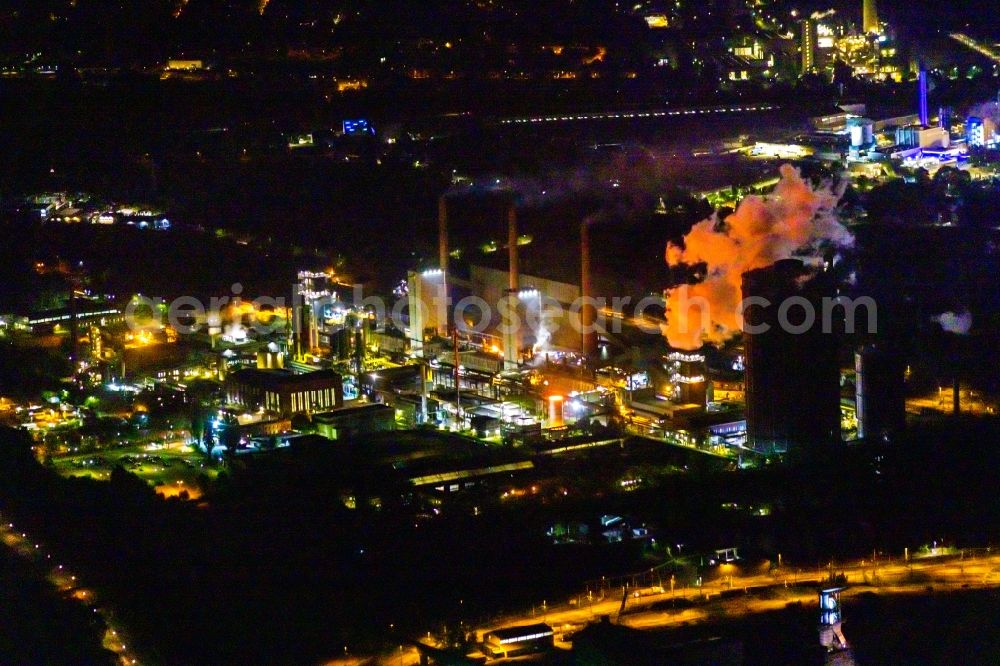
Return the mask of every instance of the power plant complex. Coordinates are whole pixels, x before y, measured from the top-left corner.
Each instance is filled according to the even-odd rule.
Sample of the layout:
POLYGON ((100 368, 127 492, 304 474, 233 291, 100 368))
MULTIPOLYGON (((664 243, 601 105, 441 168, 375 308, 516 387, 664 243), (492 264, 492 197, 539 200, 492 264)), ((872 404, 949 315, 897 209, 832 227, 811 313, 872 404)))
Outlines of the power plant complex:
POLYGON ((346 364, 358 377, 344 382, 345 396, 367 395, 397 406, 416 405, 416 421, 466 427, 474 422, 498 425, 497 432, 529 434, 532 427, 566 429, 579 420, 623 421, 635 433, 722 452, 808 457, 850 438, 892 441, 905 427, 904 364, 887 339, 846 336, 842 309, 830 306, 842 292, 827 260, 786 258, 742 272, 736 282, 745 304, 741 328, 722 346, 671 347, 661 334, 674 314, 653 308, 637 312, 609 305, 616 288, 607 278, 608 249, 593 237, 606 229, 585 216, 560 250, 562 261, 539 260, 531 234, 547 231, 521 221, 514 192, 462 198, 454 194, 439 198, 436 261, 407 272, 402 308, 376 315, 331 273, 300 271, 290 329, 291 369, 302 373, 325 368, 323 357, 346 364), (471 205, 486 221, 476 233, 495 234, 490 242, 469 246, 466 209, 471 205), (403 367, 380 372, 366 360, 372 353, 387 355, 403 367), (534 410, 523 406, 526 395, 537 402, 534 410))

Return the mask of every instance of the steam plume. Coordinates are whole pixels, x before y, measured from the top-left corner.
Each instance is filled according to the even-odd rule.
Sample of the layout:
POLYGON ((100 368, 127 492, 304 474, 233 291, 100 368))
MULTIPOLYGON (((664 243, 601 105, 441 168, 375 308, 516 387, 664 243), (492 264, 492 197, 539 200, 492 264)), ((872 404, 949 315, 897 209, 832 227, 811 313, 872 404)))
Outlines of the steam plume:
POLYGON ((707 264, 706 274, 701 282, 672 290, 668 297, 665 333, 671 346, 680 349, 696 349, 706 342, 720 343, 740 331, 739 308, 741 297, 741 275, 748 271, 768 266, 782 259, 794 257, 817 260, 823 247, 847 247, 853 245, 853 236, 836 218, 833 212, 844 190, 826 185, 814 189, 791 164, 780 167, 781 179, 771 195, 745 197, 734 213, 721 222, 714 216, 696 224, 684 239, 684 247, 668 244, 666 258, 669 266, 707 264))
POLYGON ((971 329, 972 325, 972 316, 969 311, 964 310, 958 313, 948 311, 936 316, 932 317, 932 320, 940 325, 944 331, 959 335, 967 335, 971 329))

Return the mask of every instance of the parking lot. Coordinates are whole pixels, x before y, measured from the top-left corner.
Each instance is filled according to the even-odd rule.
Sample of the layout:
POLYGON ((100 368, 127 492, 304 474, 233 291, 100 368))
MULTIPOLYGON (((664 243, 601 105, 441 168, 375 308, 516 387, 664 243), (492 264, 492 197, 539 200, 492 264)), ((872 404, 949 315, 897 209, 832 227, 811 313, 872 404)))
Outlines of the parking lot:
POLYGON ((86 477, 101 481, 110 480, 112 470, 118 466, 144 480, 163 496, 197 499, 203 494, 199 477, 205 475, 210 479, 216 476, 218 470, 206 466, 202 455, 186 447, 164 448, 157 450, 137 446, 84 454, 76 454, 54 458, 52 462, 59 474, 66 477, 86 477))

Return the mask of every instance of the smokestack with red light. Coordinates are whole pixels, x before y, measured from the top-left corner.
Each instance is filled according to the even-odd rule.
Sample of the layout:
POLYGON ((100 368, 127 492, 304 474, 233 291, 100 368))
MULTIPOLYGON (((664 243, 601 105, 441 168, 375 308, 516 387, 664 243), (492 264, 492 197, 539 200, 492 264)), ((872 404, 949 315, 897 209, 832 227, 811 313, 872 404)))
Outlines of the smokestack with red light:
POLYGON ((586 357, 596 353, 597 343, 596 333, 593 329, 596 317, 595 309, 590 300, 592 296, 590 241, 590 217, 582 222, 580 230, 581 274, 581 298, 582 302, 581 313, 582 352, 586 357))

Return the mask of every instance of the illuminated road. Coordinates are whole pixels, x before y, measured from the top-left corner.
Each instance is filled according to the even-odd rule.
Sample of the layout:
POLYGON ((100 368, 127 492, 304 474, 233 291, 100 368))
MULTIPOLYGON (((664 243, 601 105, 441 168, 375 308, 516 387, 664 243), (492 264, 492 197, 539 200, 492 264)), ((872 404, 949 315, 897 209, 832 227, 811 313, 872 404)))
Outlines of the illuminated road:
POLYGON ((140 663, 134 652, 128 649, 126 633, 118 622, 113 619, 113 614, 109 608, 100 604, 95 591, 82 585, 80 578, 64 565, 54 562, 51 554, 47 552, 40 542, 34 540, 25 532, 19 532, 12 522, 1 522, 0 527, 0 541, 18 555, 29 560, 44 573, 47 581, 65 597, 74 599, 101 616, 107 629, 103 639, 103 647, 115 653, 123 666, 130 666, 140 663))
POLYGON ((747 104, 741 105, 669 109, 642 111, 614 111, 604 112, 530 116, 514 118, 505 118, 498 121, 503 125, 508 125, 605 120, 655 118, 677 117, 737 113, 775 111, 779 110, 780 106, 765 104, 747 104))
MULTIPOLYGON (((911 397, 906 400, 907 411, 918 414, 930 411, 946 414, 952 413, 954 392, 952 387, 940 387, 937 392, 920 397, 911 397)), ((960 401, 960 408, 963 413, 972 414, 980 416, 996 414, 998 410, 996 404, 987 400, 980 392, 962 388, 959 393, 960 401)))
POLYGON ((350 656, 324 661, 322 666, 418 666, 420 662, 420 655, 417 649, 411 645, 406 645, 380 655, 372 656, 350 656))
POLYGON ((962 33, 950 33, 949 37, 970 49, 1000 64, 1000 53, 997 49, 977 41, 962 33))
MULTIPOLYGON (((727 569, 733 573, 699 587, 679 587, 672 592, 661 588, 629 589, 625 613, 619 616, 623 591, 620 587, 602 597, 584 594, 558 606, 541 603, 526 614, 508 616, 476 630, 479 636, 498 628, 545 622, 555 629, 558 647, 569 648, 570 644, 561 639, 562 635, 574 632, 606 615, 626 626, 645 629, 667 627, 713 619, 777 610, 796 600, 809 605, 816 602, 816 590, 801 588, 816 586, 829 580, 830 568, 803 570, 787 567, 764 573, 740 574, 736 565, 723 565, 720 571, 727 569), (707 602, 681 609, 669 608, 671 599, 707 602), (764 599, 752 593, 765 588, 777 590, 764 599)), ((843 594, 847 597, 864 592, 887 594, 924 593, 930 584, 937 590, 1000 586, 1000 555, 992 553, 890 561, 863 561, 847 565, 832 565, 832 572, 845 575, 849 589, 843 594)))

